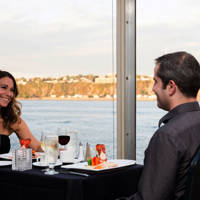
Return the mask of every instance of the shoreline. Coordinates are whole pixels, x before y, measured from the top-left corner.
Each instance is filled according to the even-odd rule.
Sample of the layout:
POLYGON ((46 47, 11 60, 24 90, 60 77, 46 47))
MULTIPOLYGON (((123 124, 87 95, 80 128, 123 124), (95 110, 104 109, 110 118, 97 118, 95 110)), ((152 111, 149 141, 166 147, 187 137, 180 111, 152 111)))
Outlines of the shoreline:
POLYGON ((112 100, 116 101, 116 97, 115 99, 109 98, 58 98, 54 97, 56 98, 46 97, 44 98, 17 98, 17 100, 44 100, 59 101, 57 100, 66 101, 114 101, 112 100))
MULTIPOLYGON (((29 101, 34 100, 44 100, 59 101, 57 100, 66 101, 117 101, 117 99, 116 98, 112 99, 114 98, 56 98, 47 97, 43 98, 17 98, 17 100, 27 100, 27 101, 31 100, 29 101)), ((144 98, 137 98, 136 101, 156 101, 156 99, 144 98)))
MULTIPOLYGON (((17 100, 28 100, 26 101, 36 100, 40 101, 42 100, 57 101, 117 101, 117 98, 111 99, 113 98, 53 98, 48 97, 44 98, 17 98, 17 100)), ((154 98, 136 98, 136 101, 155 101, 158 99, 154 98)), ((197 99, 198 103, 200 101, 200 97, 198 97, 197 99)))

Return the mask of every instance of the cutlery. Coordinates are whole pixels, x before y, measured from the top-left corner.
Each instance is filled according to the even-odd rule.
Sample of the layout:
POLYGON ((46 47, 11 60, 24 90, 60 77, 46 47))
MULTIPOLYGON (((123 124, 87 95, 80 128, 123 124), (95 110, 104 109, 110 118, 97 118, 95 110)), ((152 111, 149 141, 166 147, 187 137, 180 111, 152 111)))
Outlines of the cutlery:
POLYGON ((88 177, 89 175, 90 174, 76 172, 70 171, 67 173, 69 174, 81 176, 88 177))
POLYGON ((76 175, 86 177, 91 176, 88 174, 79 172, 69 171, 61 171, 59 172, 65 174, 76 175))

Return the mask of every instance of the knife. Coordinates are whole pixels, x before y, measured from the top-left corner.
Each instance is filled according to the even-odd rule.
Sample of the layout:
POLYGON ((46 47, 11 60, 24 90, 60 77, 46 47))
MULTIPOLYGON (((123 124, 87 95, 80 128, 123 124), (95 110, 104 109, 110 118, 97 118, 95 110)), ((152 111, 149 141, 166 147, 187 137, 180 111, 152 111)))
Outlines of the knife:
POLYGON ((62 171, 64 170, 60 171, 60 173, 64 174, 68 174, 81 176, 86 177, 91 176, 88 174, 79 172, 69 171, 62 171))
POLYGON ((68 171, 68 174, 76 175, 81 176, 87 177, 90 176, 89 174, 77 172, 72 171, 68 171))

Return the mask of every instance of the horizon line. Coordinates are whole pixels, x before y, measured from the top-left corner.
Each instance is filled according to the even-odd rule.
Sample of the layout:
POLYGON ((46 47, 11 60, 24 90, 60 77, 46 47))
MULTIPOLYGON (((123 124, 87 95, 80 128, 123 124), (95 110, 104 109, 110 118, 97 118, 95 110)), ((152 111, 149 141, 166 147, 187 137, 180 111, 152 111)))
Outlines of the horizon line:
MULTIPOLYGON (((85 74, 79 73, 81 74, 69 74, 57 76, 49 76, 51 75, 47 76, 27 76, 29 77, 25 76, 15 76, 15 75, 13 76, 17 79, 25 78, 27 79, 38 78, 57 78, 69 76, 80 76, 78 75, 86 76, 90 75, 95 76, 102 76, 113 75, 117 75, 117 73, 111 73, 99 74, 95 74, 91 73, 85 74)), ((153 77, 153 75, 141 74, 136 74, 136 76, 144 76, 153 77)))

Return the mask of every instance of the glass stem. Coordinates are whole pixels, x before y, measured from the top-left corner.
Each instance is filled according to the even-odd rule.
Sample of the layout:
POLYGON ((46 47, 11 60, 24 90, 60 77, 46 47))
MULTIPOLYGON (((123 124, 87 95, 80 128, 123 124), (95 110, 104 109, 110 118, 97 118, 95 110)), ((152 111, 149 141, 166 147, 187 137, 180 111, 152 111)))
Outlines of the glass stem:
POLYGON ((51 170, 55 169, 54 168, 54 164, 50 163, 49 164, 50 171, 51 170))

